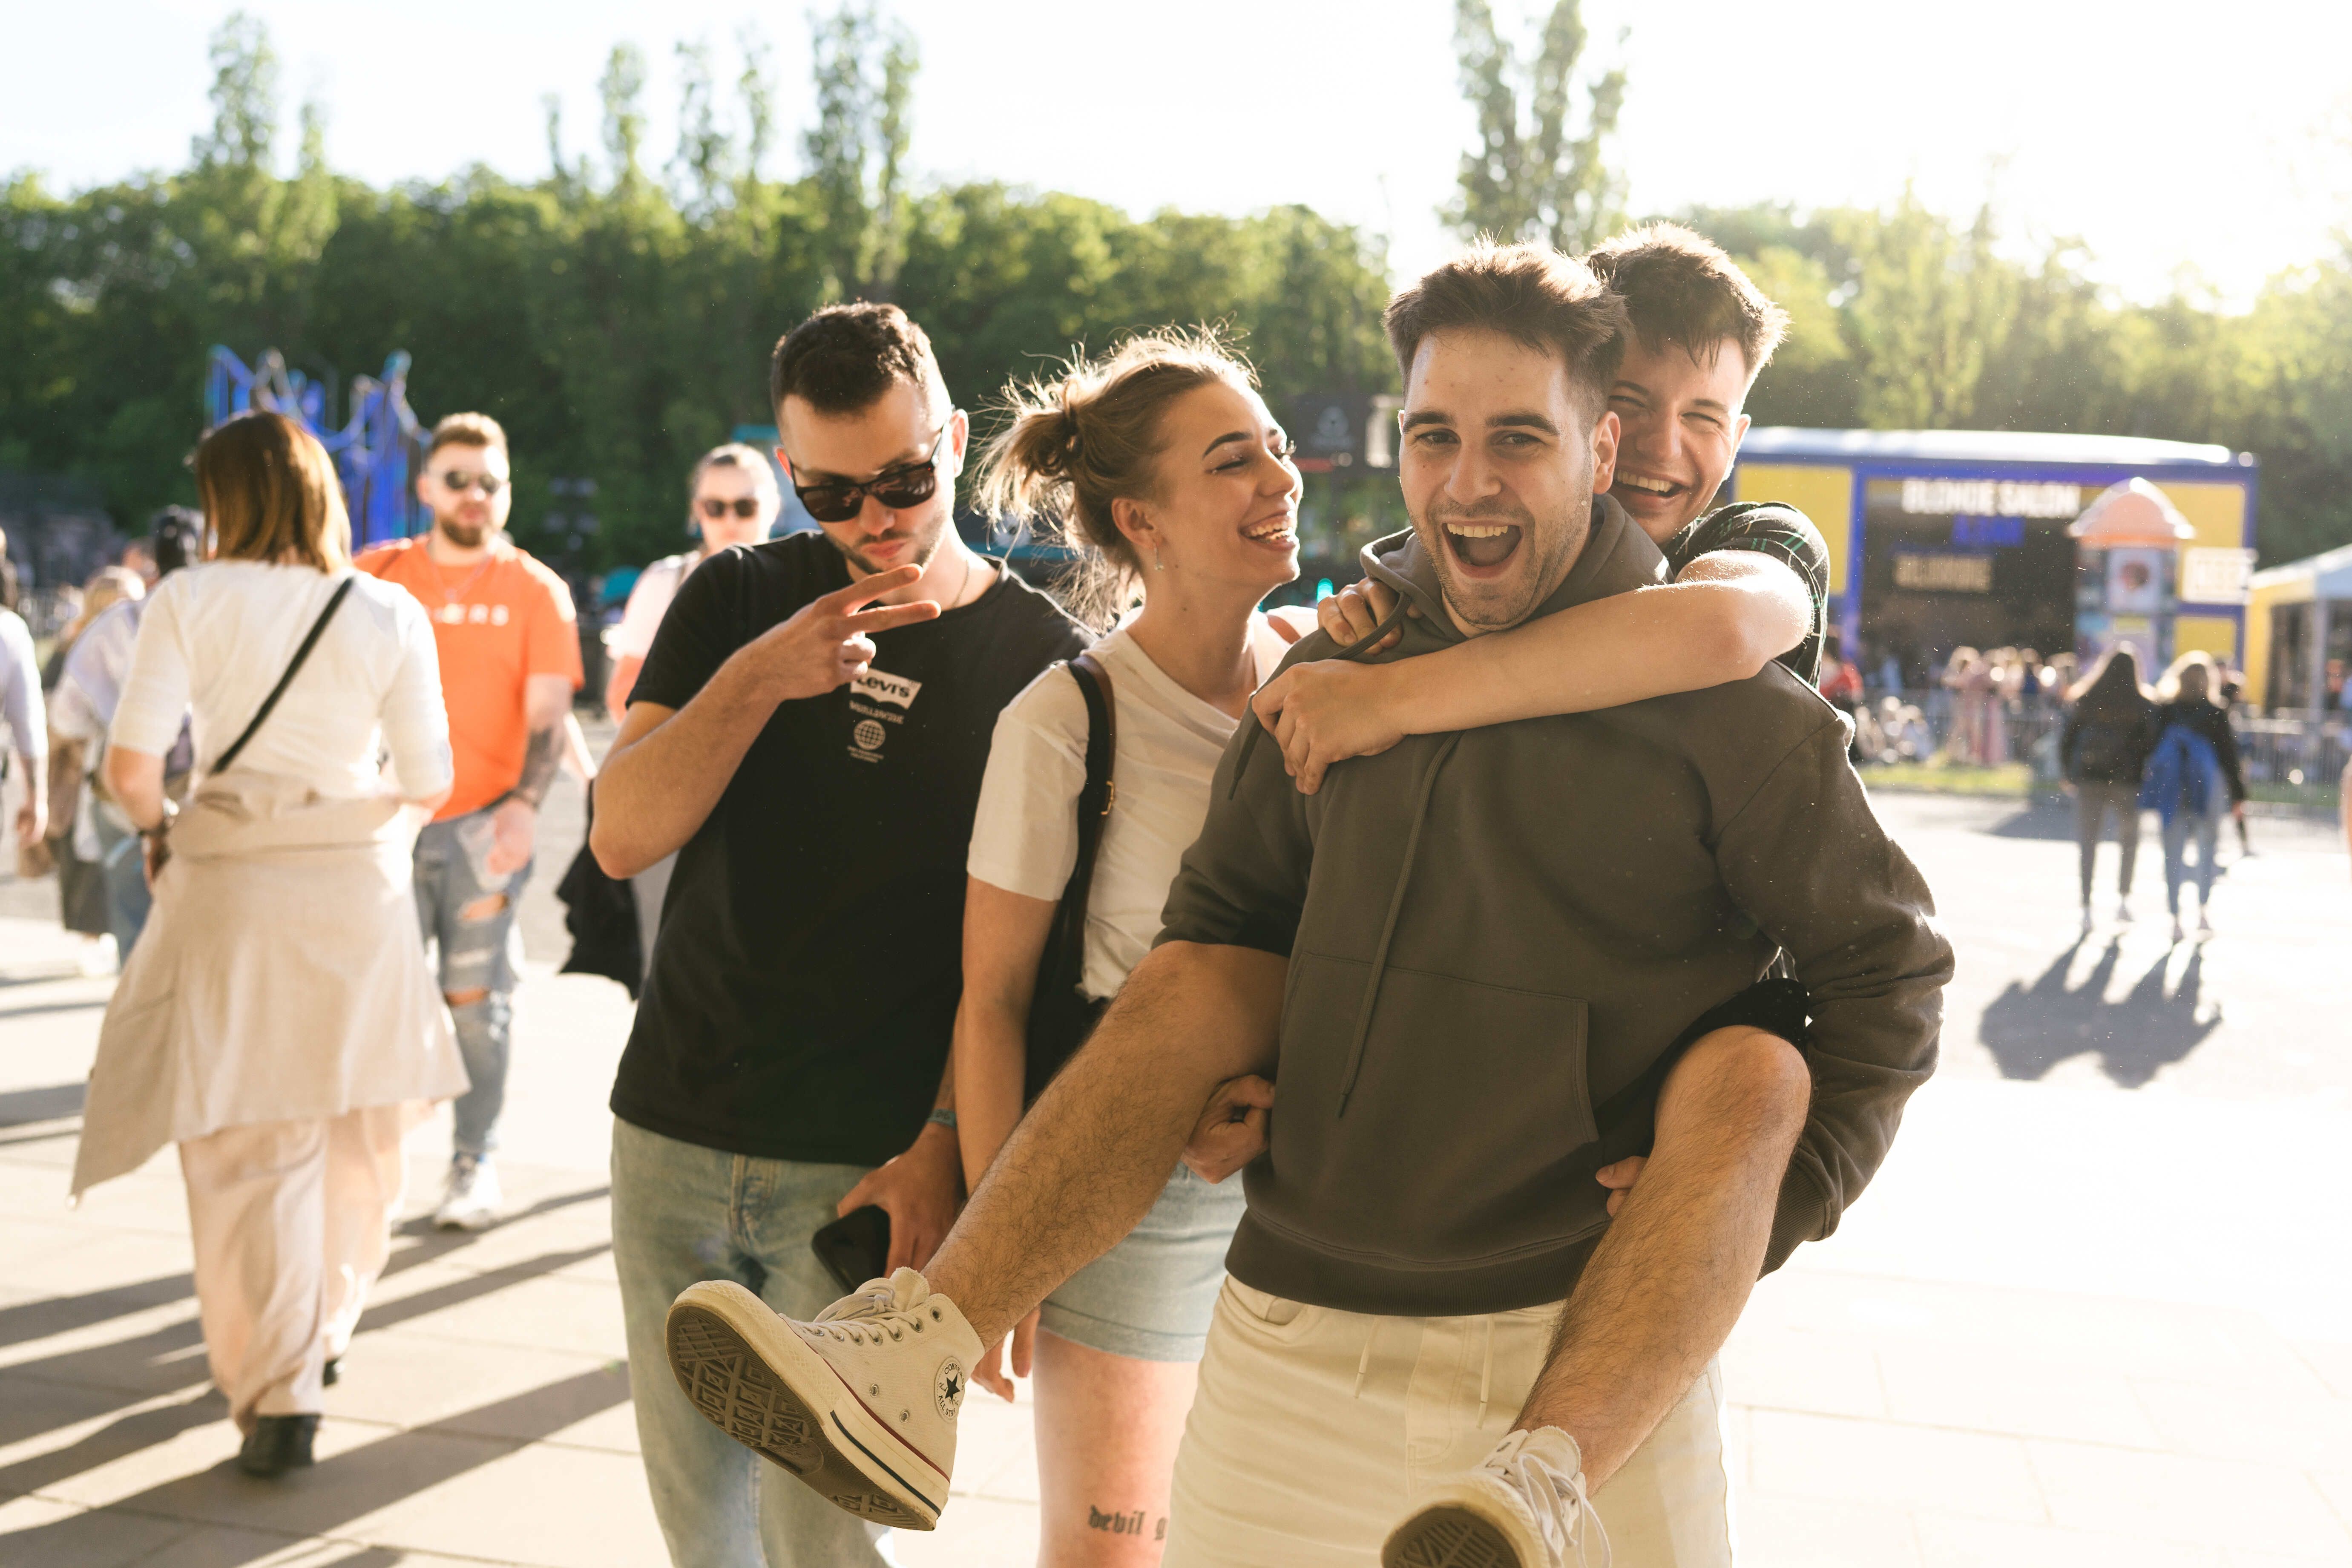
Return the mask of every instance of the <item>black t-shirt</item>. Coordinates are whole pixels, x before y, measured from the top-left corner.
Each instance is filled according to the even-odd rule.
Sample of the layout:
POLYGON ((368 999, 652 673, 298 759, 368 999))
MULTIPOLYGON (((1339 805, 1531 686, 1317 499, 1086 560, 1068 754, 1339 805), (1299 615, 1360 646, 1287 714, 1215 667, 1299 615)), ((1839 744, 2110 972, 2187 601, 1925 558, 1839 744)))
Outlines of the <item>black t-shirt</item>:
MULTIPOLYGON (((1088 635, 1043 594, 1006 571, 979 599, 932 620, 879 634, 870 672, 849 688, 778 706, 699 831, 680 850, 662 915, 656 952, 610 1102, 614 1114, 646 1130, 698 1145, 760 1157, 873 1165, 903 1152, 919 1133, 937 1094, 959 999, 966 853, 997 713, 1043 669, 1085 647, 1088 635)), ((851 578, 824 536, 808 532, 713 555, 683 582, 640 671, 632 699, 682 709, 737 649, 851 578)))
POLYGON ((1677 576, 1698 556, 1724 550, 1751 550, 1767 553, 1790 566, 1803 582, 1813 603, 1813 631, 1803 640, 1777 659, 1809 686, 1818 686, 1827 623, 1827 604, 1830 566, 1826 544, 1817 529, 1800 510, 1781 503, 1741 502, 1720 507, 1689 524, 1661 547, 1672 574, 1677 576))

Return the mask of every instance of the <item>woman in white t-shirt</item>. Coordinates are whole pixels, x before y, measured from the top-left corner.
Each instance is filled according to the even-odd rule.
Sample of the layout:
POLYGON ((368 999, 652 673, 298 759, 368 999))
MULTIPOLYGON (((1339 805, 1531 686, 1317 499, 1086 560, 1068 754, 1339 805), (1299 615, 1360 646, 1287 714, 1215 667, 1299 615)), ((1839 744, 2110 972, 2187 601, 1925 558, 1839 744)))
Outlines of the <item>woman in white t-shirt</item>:
MULTIPOLYGON (((757 544, 766 540, 781 511, 781 493, 772 464, 751 446, 731 442, 710 450, 698 459, 689 477, 689 527, 698 531, 698 549, 653 562, 644 569, 631 590, 621 621, 604 638, 614 666, 604 691, 606 708, 616 723, 625 718, 629 696, 664 617, 685 577, 709 557, 730 546, 757 544)), ((630 879, 638 920, 643 962, 649 974, 660 912, 677 858, 673 853, 630 879)))
POLYGON ((218 557, 172 574, 149 598, 102 766, 110 794, 148 842, 154 905, 107 1007, 91 1078, 72 1192, 132 1171, 165 1142, 177 1142, 189 1200, 196 1298, 210 1371, 245 1436, 239 1467, 266 1477, 310 1461, 323 1392, 385 1258, 402 1183, 401 1135, 467 1080, 419 940, 411 862, 417 828, 452 785, 452 756, 431 624, 407 591, 352 570, 347 521, 331 460, 317 440, 282 415, 253 412, 217 426, 197 448, 194 474, 218 557), (188 715, 200 783, 176 816, 163 792, 164 761, 188 715))
MULTIPOLYGON (((1288 440, 1241 367, 1209 336, 1161 331, 1013 395, 1013 422, 988 451, 982 500, 992 510, 1053 525, 1080 556, 1087 595, 1101 611, 1142 602, 1090 651, 1111 686, 1114 795, 1090 888, 1080 994, 1091 1001, 1110 997, 1158 934, 1166 891, 1207 813, 1212 775, 1254 689, 1272 674, 1286 643, 1255 606, 1297 573, 1297 510, 1301 487, 1288 440)), ((1034 1370, 1044 1562, 1154 1561, 1167 1516, 1170 1478, 1232 1234, 1244 1207, 1238 1183, 1213 1186, 1180 1165, 1156 1205, 1126 1240, 1063 1285, 1013 1340, 1013 1372, 1034 1370)), ((1085 777, 1088 713, 1075 675, 1058 665, 1036 679, 1000 714, 975 819, 964 930, 964 991, 953 1037, 959 1133, 968 1182, 974 1185, 1023 1113, 1030 1007, 1050 928, 1077 857, 1076 805, 1085 777)), ((1011 1386, 992 1358, 973 1375, 1009 1397, 1011 1386)))

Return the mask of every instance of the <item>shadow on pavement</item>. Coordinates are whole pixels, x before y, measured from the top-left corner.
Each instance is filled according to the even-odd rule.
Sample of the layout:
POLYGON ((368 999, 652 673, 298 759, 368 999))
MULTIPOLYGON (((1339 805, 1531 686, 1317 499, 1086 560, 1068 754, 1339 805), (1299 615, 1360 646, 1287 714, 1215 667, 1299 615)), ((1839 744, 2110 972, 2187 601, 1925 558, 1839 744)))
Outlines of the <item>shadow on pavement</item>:
MULTIPOLYGON (((0 1370, 0 1379, 58 1386, 75 1396, 53 1406, 20 1397, 0 1402, 0 1446, 15 1445, 114 1409, 196 1389, 186 1403, 128 1415, 58 1450, 27 1458, 0 1469, 0 1496, 37 1491, 220 1417, 218 1396, 204 1389, 209 1374, 202 1355, 200 1327, 192 1316, 121 1341, 69 1351, 0 1370)), ((550 1253, 369 1307, 360 1322, 356 1353, 363 1353, 364 1336, 585 1261, 609 1249, 607 1242, 550 1253)), ((35 1303, 11 1311, 66 1309, 96 1302, 100 1317, 117 1316, 189 1295, 188 1276, 181 1275, 60 1301, 35 1303)), ((422 1247, 395 1253, 385 1274, 430 1259, 422 1247)), ((45 1334, 80 1325, 81 1319, 41 1319, 45 1334)), ((0 1549, 0 1563, 14 1568, 16 1559, 0 1549)))
POLYGON ((2072 801, 2051 802, 2036 800, 1992 826, 1988 831, 1995 837, 2071 841, 2075 836, 2075 814, 2072 801))
POLYGON ((1979 1035, 2007 1079, 2041 1079, 2059 1062, 2082 1055, 2095 1055, 2102 1071, 2120 1088, 2142 1088, 2163 1068, 2184 1059, 2221 1026, 2221 1011, 2200 996, 2203 951, 2194 950, 2171 993, 2164 987, 2172 952, 2167 951, 2117 1002, 2105 999, 2121 961, 2120 942, 2110 942, 2079 985, 2068 986, 2067 978, 2084 945, 2077 940, 2029 986, 2015 980, 1982 1011, 1979 1035))
POLYGON ((42 1338, 170 1303, 192 1294, 192 1276, 182 1273, 105 1289, 78 1296, 56 1297, 0 1308, 0 1347, 42 1338))
MULTIPOLYGON (((281 1537, 331 1536, 341 1527, 496 1459, 627 1400, 626 1374, 601 1368, 458 1414, 435 1426, 390 1435, 270 1482, 245 1477, 228 1461, 134 1494, 103 1509, 0 1537, 0 1560, 14 1568, 77 1568, 101 1557, 96 1543, 111 1536, 118 1525, 109 1515, 131 1514, 269 1531, 281 1537), (485 1428, 503 1434, 496 1439, 457 1435, 485 1428)), ((289 1544, 288 1540, 206 1542, 208 1568, 228 1568, 268 1556, 289 1544)), ((218 1403, 206 1398, 157 1415, 174 1416, 194 1409, 198 1419, 215 1418, 218 1403)), ((398 1561, 364 1553, 343 1563, 398 1561)))
POLYGON ((46 1122, 79 1115, 83 1109, 87 1083, 78 1080, 71 1083, 0 1092, 0 1128, 46 1122))

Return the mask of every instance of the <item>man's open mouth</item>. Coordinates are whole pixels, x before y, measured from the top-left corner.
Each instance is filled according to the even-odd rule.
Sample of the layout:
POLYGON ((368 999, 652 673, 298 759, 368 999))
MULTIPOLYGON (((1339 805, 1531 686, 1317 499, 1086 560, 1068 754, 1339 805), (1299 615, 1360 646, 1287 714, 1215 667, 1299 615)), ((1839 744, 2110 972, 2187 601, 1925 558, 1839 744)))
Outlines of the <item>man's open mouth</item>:
POLYGON ((1622 471, 1616 477, 1613 488, 1628 489, 1662 499, 1672 499, 1685 493, 1690 487, 1680 482, 1622 471))
POLYGON ((1442 528, 1453 553, 1461 563, 1475 572, 1490 571, 1508 562, 1520 542, 1522 530, 1518 525, 1464 521, 1444 523, 1442 528))

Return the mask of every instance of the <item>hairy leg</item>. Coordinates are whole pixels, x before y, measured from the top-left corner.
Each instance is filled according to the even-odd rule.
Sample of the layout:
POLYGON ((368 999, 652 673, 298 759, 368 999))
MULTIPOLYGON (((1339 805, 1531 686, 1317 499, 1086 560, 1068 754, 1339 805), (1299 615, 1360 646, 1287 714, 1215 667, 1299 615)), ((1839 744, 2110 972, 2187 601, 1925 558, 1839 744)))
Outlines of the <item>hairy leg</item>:
POLYGON ((1255 949, 1171 943, 1153 951, 1139 964, 1087 1043, 1051 1083, 998 1153, 925 1273, 931 1289, 951 1299, 985 1346, 994 1344, 1060 1283, 1127 1235, 1157 1201, 1211 1094, 1228 1078, 1269 1070, 1275 1054, 1286 963, 1255 949))
POLYGON ((1633 1454, 1724 1344, 1759 1275, 1782 1180, 1809 1106, 1810 1074, 1795 1047, 1759 1029, 1737 1027, 1715 1031, 1696 1043, 1670 1074, 1661 1093, 1654 1150, 1564 1308, 1546 1365, 1520 1414, 1518 1428, 1559 1426, 1578 1440, 1589 1484, 1597 1490, 1633 1454))
POLYGON ((1036 1438, 1040 1496, 1040 1568, 1150 1568, 1160 1561, 1168 1521, 1172 1468, 1198 1378, 1195 1363, 1141 1361, 1101 1352, 1041 1330, 1035 1353, 1036 1438))

